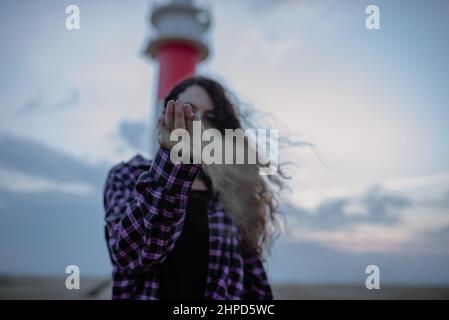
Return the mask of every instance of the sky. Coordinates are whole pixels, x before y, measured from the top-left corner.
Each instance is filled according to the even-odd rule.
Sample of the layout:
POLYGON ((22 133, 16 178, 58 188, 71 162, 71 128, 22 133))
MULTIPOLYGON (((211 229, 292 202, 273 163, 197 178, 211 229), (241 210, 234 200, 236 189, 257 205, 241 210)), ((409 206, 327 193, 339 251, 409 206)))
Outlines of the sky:
MULTIPOLYGON (((245 103, 264 113, 266 124, 313 146, 291 147, 281 156, 292 162, 291 191, 283 196, 282 207, 288 222, 287 229, 277 241, 267 266, 269 278, 277 282, 307 282, 364 283, 366 265, 379 265, 383 281, 391 283, 449 284, 449 82, 449 3, 445 1, 325 1, 287 0, 201 1, 212 12, 213 21, 209 36, 211 56, 198 66, 198 73, 220 80, 245 103), (380 8, 380 30, 367 30, 365 8, 373 3, 380 8)), ((148 156, 152 108, 155 104, 157 84, 157 63, 142 54, 152 32, 148 18, 153 1, 4 1, 0 3, 0 178, 0 273, 63 275, 68 264, 77 264, 83 274, 107 276, 111 270, 103 235, 102 187, 109 168, 118 162, 129 160, 136 152, 148 156), (70 31, 65 28, 65 7, 74 3, 80 7, 80 30, 70 31)))

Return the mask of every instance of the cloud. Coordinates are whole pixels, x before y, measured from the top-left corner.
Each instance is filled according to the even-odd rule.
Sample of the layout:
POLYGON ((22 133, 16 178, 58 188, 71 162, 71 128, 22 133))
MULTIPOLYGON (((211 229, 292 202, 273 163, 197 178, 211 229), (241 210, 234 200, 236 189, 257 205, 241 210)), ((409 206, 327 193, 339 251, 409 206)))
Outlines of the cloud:
POLYGON ((385 224, 389 225, 398 223, 401 211, 412 204, 410 199, 387 192, 379 186, 373 186, 360 197, 352 196, 324 200, 314 209, 304 209, 306 208, 292 209, 300 214, 289 213, 292 218, 296 216, 301 225, 310 227, 316 229, 336 229, 343 228, 349 225, 362 223, 385 224))
POLYGON ((445 224, 447 225, 443 225, 439 228, 434 229, 427 232, 422 235, 419 242, 417 245, 421 248, 423 252, 436 253, 443 253, 449 256, 449 225, 445 224))
POLYGON ((148 123, 144 122, 134 121, 121 121, 119 128, 119 134, 122 139, 130 146, 136 150, 141 150, 145 148, 149 135, 149 130, 148 123))
POLYGON ((66 97, 59 100, 53 101, 48 101, 40 94, 32 98, 21 107, 15 112, 20 115, 25 115, 30 113, 39 112, 50 112, 61 111, 74 106, 78 105, 80 102, 80 94, 77 89, 73 89, 66 97))
POLYGON ((64 183, 52 180, 41 176, 33 175, 28 175, 18 172, 11 171, 0 168, 0 188, 14 192, 31 193, 36 193, 49 191, 66 193, 83 194, 92 193, 95 187, 90 184, 78 182, 66 182, 64 183))
POLYGON ((42 98, 40 95, 31 99, 27 102, 20 108, 18 109, 17 113, 20 114, 25 114, 36 111, 36 110, 41 108, 42 104, 42 98))
POLYGON ((349 252, 394 252, 406 254, 424 252, 436 254, 449 254, 446 243, 449 238, 449 202, 447 198, 449 191, 448 179, 446 173, 432 178, 425 177, 411 179, 410 183, 407 188, 405 182, 378 184, 366 189, 363 193, 354 193, 334 198, 324 199, 317 206, 308 208, 290 205, 285 207, 288 223, 288 231, 292 236, 292 241, 310 242, 340 251, 349 252), (421 188, 417 182, 421 180, 421 188))
POLYGON ((0 167, 4 170, 16 172, 26 175, 42 177, 49 180, 57 182, 81 182, 95 185, 99 185, 103 182, 107 169, 104 165, 100 165, 94 166, 86 163, 81 160, 49 147, 44 144, 30 139, 7 134, 0 134, 0 149, 1 153, 0 162, 0 167))
POLYGON ((348 203, 348 204, 345 208, 346 216, 351 216, 353 221, 358 220, 361 222, 369 222, 379 224, 396 224, 400 219, 400 213, 406 208, 412 205, 412 201, 406 197, 383 190, 381 186, 377 185, 370 188, 362 198, 348 203))
POLYGON ((110 267, 103 236, 103 227, 102 188, 108 167, 102 165, 94 166, 85 163, 81 160, 48 147, 42 143, 28 139, 10 135, 2 134, 0 138, 0 229, 0 273, 59 274, 63 276, 67 265, 76 264, 87 274, 98 274, 105 275, 109 273, 110 267))

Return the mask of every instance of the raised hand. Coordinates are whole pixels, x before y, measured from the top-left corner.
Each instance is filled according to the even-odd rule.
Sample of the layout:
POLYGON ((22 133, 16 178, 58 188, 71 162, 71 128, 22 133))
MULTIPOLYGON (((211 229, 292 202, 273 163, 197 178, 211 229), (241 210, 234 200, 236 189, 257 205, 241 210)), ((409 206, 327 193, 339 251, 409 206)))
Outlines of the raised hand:
POLYGON ((186 134, 192 135, 193 119, 198 120, 197 116, 193 112, 191 106, 187 104, 183 104, 181 100, 175 100, 177 101, 171 100, 167 103, 165 110, 158 120, 158 141, 161 146, 167 149, 171 149, 179 141, 170 141, 170 135, 172 131, 178 129, 184 129, 186 134))

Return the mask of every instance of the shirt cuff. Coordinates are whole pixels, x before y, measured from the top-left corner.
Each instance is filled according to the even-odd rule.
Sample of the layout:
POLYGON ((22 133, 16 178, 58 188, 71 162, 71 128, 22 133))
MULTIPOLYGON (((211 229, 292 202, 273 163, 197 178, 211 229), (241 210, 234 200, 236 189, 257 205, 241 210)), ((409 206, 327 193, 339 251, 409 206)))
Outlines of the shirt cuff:
POLYGON ((138 189, 150 182, 155 183, 156 185, 174 193, 180 193, 187 194, 191 188, 194 180, 201 168, 201 165, 197 164, 174 164, 170 158, 170 150, 160 147, 150 168, 150 170, 141 174, 137 182, 136 187, 138 189))

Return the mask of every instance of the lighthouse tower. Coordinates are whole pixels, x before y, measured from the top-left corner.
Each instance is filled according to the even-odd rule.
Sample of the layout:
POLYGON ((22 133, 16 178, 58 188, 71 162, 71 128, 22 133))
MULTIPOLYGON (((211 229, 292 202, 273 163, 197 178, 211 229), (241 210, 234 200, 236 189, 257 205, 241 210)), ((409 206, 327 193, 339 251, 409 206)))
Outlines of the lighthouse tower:
MULTIPOLYGON (((207 58, 209 54, 209 48, 206 39, 207 32, 210 26, 211 17, 209 11, 194 4, 193 0, 171 0, 155 5, 152 10, 150 18, 154 31, 145 53, 150 57, 157 60, 159 65, 157 97, 157 102, 152 111, 153 124, 162 110, 163 99, 173 87, 177 83, 185 78, 194 74, 197 63, 207 58)), ((157 148, 156 133, 156 127, 152 124, 152 139, 150 147, 153 155, 157 148)))

